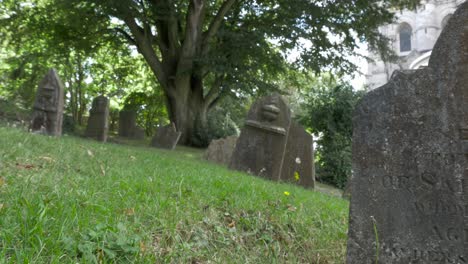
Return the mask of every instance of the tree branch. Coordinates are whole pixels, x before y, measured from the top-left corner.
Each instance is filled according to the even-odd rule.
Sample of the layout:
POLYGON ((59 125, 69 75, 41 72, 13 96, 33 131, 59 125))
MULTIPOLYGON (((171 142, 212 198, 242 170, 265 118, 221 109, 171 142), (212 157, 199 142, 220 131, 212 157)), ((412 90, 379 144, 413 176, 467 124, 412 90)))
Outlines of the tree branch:
POLYGON ((132 45, 137 45, 136 41, 126 31, 121 28, 116 27, 111 29, 110 29, 109 33, 113 31, 117 32, 115 33, 119 33, 132 45))
POLYGON ((185 38, 180 52, 181 56, 180 56, 177 68, 177 73, 182 74, 192 71, 193 65, 193 59, 200 41, 201 41, 202 26, 205 12, 205 0, 191 0, 186 20, 187 21, 186 26, 185 38))
POLYGON ((233 5, 237 0, 226 0, 222 5, 218 11, 215 17, 210 24, 209 28, 208 29, 204 34, 202 51, 202 55, 206 55, 208 53, 209 49, 209 43, 211 39, 215 36, 222 24, 223 20, 225 16, 232 7, 233 5))
POLYGON ((129 28, 136 42, 137 47, 139 52, 143 55, 145 59, 148 63, 151 69, 166 92, 171 93, 172 91, 168 89, 167 81, 168 81, 162 64, 155 51, 152 46, 152 40, 145 35, 145 30, 138 25, 133 17, 128 15, 124 17, 124 21, 129 28))
POLYGON ((216 77, 213 84, 211 88, 204 98, 204 104, 207 109, 211 107, 213 102, 219 97, 221 91, 221 87, 223 82, 225 78, 225 74, 223 74, 216 76, 216 77))

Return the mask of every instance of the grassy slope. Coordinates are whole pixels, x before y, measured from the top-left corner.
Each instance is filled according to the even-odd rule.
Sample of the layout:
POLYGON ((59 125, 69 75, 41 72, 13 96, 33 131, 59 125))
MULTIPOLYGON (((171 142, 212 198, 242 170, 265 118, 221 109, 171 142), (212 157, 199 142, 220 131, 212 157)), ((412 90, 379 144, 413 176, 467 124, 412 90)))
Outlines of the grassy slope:
POLYGON ((0 128, 0 263, 123 263, 127 262, 156 263, 343 263, 346 237, 348 204, 345 200, 290 185, 274 183, 223 168, 200 160, 196 152, 179 151, 169 152, 161 150, 100 143, 70 137, 54 138, 29 134, 8 128, 0 128))

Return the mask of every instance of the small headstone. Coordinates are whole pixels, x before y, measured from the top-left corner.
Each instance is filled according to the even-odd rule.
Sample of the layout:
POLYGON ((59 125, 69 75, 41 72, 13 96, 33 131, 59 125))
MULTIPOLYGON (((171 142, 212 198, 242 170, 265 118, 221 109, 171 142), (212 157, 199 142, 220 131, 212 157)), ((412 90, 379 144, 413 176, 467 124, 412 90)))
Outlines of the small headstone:
POLYGON ((99 141, 106 142, 108 134, 109 114, 109 99, 104 96, 98 96, 93 100, 88 121, 87 128, 85 134, 86 137, 90 137, 95 139, 99 141))
POLYGON ((313 151, 312 138, 302 127, 295 122, 291 121, 291 113, 284 99, 278 93, 262 98, 255 102, 249 111, 245 125, 241 132, 231 159, 229 168, 242 171, 272 180, 293 182, 308 187, 314 187, 313 151))
POLYGON ((64 87, 55 70, 51 69, 40 83, 36 95, 33 111, 31 125, 31 131, 35 133, 41 133, 49 135, 58 136, 62 134, 63 111, 64 105, 64 87))
POLYGON ((137 112, 133 110, 123 110, 119 112, 119 136, 122 137, 134 139, 144 139, 145 135, 145 130, 137 125, 136 122, 137 116, 137 112))
POLYGON ((228 137, 211 141, 211 142, 204 154, 204 159, 220 164, 225 165, 229 165, 230 160, 236 144, 238 137, 236 136, 228 136, 228 137))
POLYGON ((396 72, 389 83, 367 94, 356 109, 354 120, 353 149, 353 174, 351 180, 351 198, 347 258, 347 264, 388 263, 396 264, 419 263, 468 263, 468 2, 461 4, 444 29, 434 48, 427 68, 409 72, 396 72))
POLYGON ((130 110, 123 110, 119 112, 119 133, 118 133, 120 137, 124 137, 129 138, 133 137, 136 125, 136 119, 137 115, 136 111, 130 110))
POLYGON ((182 133, 177 131, 174 123, 169 124, 169 125, 161 127, 158 128, 155 135, 152 140, 151 145, 152 146, 157 148, 161 148, 173 150, 177 144, 178 141, 182 133))

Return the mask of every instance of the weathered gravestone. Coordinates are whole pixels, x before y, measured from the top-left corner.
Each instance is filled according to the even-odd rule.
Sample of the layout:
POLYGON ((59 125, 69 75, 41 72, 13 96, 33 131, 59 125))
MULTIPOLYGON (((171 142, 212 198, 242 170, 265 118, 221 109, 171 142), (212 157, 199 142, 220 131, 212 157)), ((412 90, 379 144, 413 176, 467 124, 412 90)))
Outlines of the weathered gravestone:
POLYGON ((182 133, 177 131, 174 123, 171 123, 171 124, 161 127, 158 128, 155 135, 152 140, 151 145, 151 146, 159 148, 163 148, 173 150, 177 144, 178 141, 182 133))
POLYGON ((119 112, 119 136, 128 138, 133 136, 133 132, 136 126, 136 112, 131 110, 123 110, 119 112))
POLYGON ((211 141, 211 142, 204 154, 204 159, 220 164, 225 165, 229 165, 238 137, 236 136, 228 136, 228 137, 211 141))
POLYGON ((307 187, 314 187, 314 175, 312 161, 312 137, 308 134, 297 124, 291 121, 291 114, 289 109, 283 98, 278 93, 273 95, 264 97, 255 102, 248 113, 244 128, 242 130, 231 159, 229 167, 238 170, 243 171, 269 179, 277 181, 281 180, 288 181, 292 181, 307 187))
POLYGON ((389 83, 367 94, 356 109, 354 120, 353 151, 353 175, 351 179, 351 199, 347 259, 348 264, 384 263, 468 263, 468 2, 464 2, 450 20, 435 45, 427 68, 409 72, 396 72, 389 83))
POLYGON ((109 99, 104 96, 98 96, 93 100, 88 121, 87 128, 85 134, 86 137, 90 137, 95 139, 99 141, 106 142, 108 134, 109 114, 109 99))
POLYGON ((137 139, 143 139, 145 135, 144 130, 136 124, 137 112, 133 110, 123 110, 119 112, 119 136, 122 137, 137 139))
POLYGON ((289 128, 288 135, 288 139, 284 155, 284 158, 282 167, 281 180, 301 185, 307 187, 314 187, 315 183, 315 171, 313 159, 313 139, 311 135, 305 131, 303 127, 296 122, 292 121, 289 128))
POLYGON ((30 126, 32 132, 41 133, 49 135, 58 136, 62 134, 63 111, 64 105, 64 87, 55 70, 51 68, 44 78, 39 84, 33 108, 31 127, 30 126))

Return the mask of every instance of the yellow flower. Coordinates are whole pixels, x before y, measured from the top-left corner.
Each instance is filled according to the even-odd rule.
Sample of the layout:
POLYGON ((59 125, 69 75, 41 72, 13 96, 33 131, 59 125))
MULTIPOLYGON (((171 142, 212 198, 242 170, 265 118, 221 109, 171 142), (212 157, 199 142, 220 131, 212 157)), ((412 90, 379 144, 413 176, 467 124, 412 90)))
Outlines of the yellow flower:
POLYGON ((289 196, 290 194, 288 191, 284 191, 284 195, 289 196))
POLYGON ((296 181, 299 181, 300 177, 298 172, 296 170, 294 173, 294 177, 296 181))

